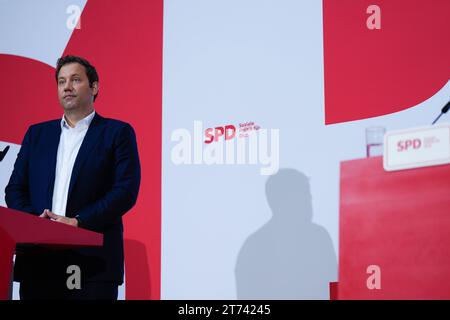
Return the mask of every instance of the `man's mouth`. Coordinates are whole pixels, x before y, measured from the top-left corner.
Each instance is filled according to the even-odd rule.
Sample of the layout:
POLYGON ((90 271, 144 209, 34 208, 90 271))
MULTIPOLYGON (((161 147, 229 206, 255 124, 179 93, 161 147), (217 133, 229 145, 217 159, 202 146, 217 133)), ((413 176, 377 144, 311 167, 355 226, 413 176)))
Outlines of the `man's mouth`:
POLYGON ((64 95, 64 100, 70 100, 76 97, 75 95, 66 95, 65 97, 64 95))

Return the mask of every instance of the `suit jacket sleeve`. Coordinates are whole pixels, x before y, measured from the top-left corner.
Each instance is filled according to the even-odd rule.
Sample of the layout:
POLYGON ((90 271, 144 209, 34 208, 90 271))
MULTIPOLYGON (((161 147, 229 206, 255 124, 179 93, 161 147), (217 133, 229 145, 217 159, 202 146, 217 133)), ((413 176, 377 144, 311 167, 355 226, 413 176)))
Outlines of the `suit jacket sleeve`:
POLYGON ((27 131, 24 138, 14 166, 14 168, 8 184, 5 189, 5 201, 8 207, 14 209, 38 215, 40 213, 33 212, 29 190, 29 168, 31 141, 31 126, 27 131))
POLYGON ((114 176, 112 188, 100 199, 77 212, 77 216, 81 219, 83 228, 98 231, 108 227, 108 225, 120 217, 133 207, 136 202, 138 194, 140 182, 140 165, 135 134, 133 128, 127 124, 120 131, 116 138, 114 150, 114 176))

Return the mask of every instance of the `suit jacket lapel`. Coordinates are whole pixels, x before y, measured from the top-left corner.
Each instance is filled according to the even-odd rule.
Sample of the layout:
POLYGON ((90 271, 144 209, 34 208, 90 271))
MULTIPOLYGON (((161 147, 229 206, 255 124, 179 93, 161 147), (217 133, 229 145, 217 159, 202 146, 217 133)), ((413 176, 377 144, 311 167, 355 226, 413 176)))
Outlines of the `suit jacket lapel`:
POLYGON ((46 203, 46 208, 52 208, 52 203, 54 186, 56 169, 57 158, 57 154, 60 140, 61 132, 61 124, 60 120, 56 120, 50 124, 49 136, 46 139, 46 146, 49 148, 45 151, 48 154, 49 168, 51 168, 49 171, 47 184, 48 188, 46 203))
POLYGON ((99 140, 100 133, 103 126, 104 118, 97 113, 96 113, 90 125, 81 145, 75 161, 71 176, 69 187, 67 202, 69 202, 72 190, 76 181, 83 164, 85 162, 92 150, 99 140))

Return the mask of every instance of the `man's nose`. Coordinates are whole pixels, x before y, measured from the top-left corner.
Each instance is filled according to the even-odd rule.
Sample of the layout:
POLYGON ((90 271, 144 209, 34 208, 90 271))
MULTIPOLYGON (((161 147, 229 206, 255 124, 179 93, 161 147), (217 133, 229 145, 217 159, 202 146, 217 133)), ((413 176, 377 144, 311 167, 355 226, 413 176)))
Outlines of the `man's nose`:
POLYGON ((73 90, 73 86, 71 81, 66 81, 63 88, 65 92, 66 91, 71 91, 73 90))

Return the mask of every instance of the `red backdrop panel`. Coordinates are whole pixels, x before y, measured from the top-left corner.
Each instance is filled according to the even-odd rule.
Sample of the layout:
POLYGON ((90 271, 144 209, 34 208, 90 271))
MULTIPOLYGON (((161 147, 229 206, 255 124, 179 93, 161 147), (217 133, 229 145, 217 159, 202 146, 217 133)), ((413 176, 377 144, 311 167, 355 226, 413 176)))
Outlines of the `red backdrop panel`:
POLYGON ((323 0, 325 98, 326 124, 330 124, 385 115, 412 107, 431 97, 448 82, 450 74, 450 30, 448 23, 450 16, 450 0, 395 0, 377 0, 323 0), (370 30, 366 23, 371 14, 366 13, 368 7, 375 3, 380 9, 381 30, 370 30))

